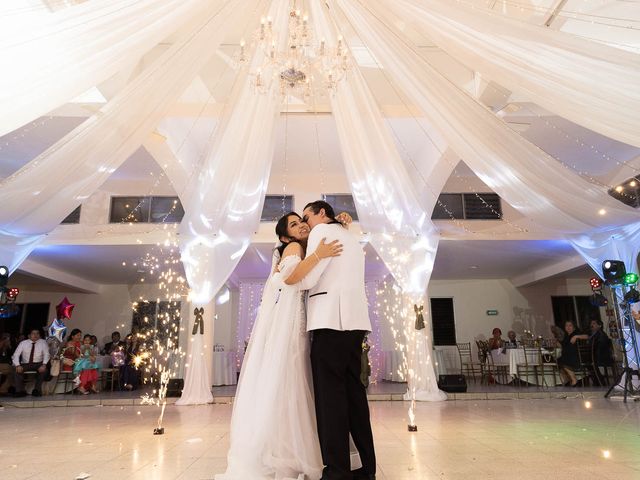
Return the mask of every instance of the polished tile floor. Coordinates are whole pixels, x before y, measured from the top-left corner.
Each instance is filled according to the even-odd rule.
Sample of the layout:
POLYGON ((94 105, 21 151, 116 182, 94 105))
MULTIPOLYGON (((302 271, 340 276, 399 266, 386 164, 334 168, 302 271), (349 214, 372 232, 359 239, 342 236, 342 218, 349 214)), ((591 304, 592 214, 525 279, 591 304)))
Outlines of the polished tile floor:
MULTIPOLYGON (((556 399, 459 401, 417 404, 418 433, 407 433, 407 403, 382 401, 371 403, 378 462, 379 479, 615 479, 640 479, 640 403, 591 398, 588 405, 583 398, 556 399)), ((0 411, 0 428, 3 440, 0 444, 0 480, 27 479, 74 479, 86 473, 89 479, 192 480, 210 479, 225 468, 231 404, 216 404, 207 406, 187 407, 168 406, 164 420, 165 434, 157 437, 152 434, 159 409, 148 406, 116 406, 21 408, 8 407, 0 411)))

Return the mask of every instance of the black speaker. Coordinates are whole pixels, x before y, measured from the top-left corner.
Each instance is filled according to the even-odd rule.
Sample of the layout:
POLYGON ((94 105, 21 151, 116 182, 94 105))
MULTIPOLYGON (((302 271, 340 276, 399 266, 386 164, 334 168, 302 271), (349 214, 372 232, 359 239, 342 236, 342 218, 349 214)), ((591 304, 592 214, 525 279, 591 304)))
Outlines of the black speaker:
POLYGON ((170 379, 167 386, 167 390, 166 397, 180 397, 184 388, 184 380, 180 378, 176 379, 170 379))
POLYGON ((438 386, 440 390, 451 393, 463 393, 467 391, 466 378, 462 375, 455 374, 451 375, 439 375, 438 386))
POLYGON ((623 283, 626 272, 626 268, 624 262, 617 260, 605 260, 602 264, 603 275, 605 282, 609 285, 619 285, 623 283))

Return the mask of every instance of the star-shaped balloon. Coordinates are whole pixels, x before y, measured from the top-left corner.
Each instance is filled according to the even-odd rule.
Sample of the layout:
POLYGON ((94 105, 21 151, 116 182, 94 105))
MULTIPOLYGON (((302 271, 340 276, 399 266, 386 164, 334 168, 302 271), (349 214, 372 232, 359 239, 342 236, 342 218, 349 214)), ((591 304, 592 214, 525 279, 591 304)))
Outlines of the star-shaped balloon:
POLYGON ((48 339, 52 338, 56 338, 60 343, 62 343, 66 334, 67 328, 62 319, 54 319, 50 326, 49 326, 47 331, 48 335, 48 339))
POLYGON ((73 310, 75 306, 75 304, 70 303, 66 295, 63 300, 56 307, 56 318, 61 319, 70 318, 73 310))

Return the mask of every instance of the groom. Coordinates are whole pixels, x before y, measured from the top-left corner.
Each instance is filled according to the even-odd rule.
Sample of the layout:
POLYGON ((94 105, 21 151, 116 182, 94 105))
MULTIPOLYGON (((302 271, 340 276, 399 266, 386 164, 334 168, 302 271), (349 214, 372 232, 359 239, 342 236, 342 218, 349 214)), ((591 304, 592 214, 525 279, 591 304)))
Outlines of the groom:
POLYGON ((342 256, 322 259, 301 283, 302 289, 309 290, 307 305, 307 328, 312 334, 311 358, 319 438, 324 466, 322 480, 375 480, 376 462, 365 387, 360 381, 362 345, 365 333, 371 330, 364 284, 364 253, 355 236, 351 234, 337 221, 332 207, 324 201, 315 201, 306 206, 303 213, 303 219, 311 229, 306 252, 313 252, 324 237, 327 242, 337 240, 344 246, 342 256), (350 470, 349 432, 358 450, 363 466, 354 472, 350 470))

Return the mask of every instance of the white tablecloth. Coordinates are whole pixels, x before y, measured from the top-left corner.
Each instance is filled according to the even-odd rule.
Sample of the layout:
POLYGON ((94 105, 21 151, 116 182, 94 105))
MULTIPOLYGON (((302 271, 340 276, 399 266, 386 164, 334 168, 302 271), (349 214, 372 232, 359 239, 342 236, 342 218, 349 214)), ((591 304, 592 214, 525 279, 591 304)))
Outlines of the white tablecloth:
MULTIPOLYGON (((518 375, 518 364, 525 364, 525 353, 524 348, 514 348, 512 349, 507 349, 505 353, 500 350, 494 350, 491 352, 495 365, 509 365, 509 374, 512 378, 516 378, 518 375)), ((558 373, 556 371, 555 380, 553 374, 547 373, 545 374, 544 385, 553 386, 555 381, 555 385, 561 385, 562 381, 558 373)), ((528 360, 527 358, 529 364, 538 363, 538 354, 535 352, 530 352, 528 360)), ((532 374, 525 378, 520 379, 529 383, 536 384, 536 377, 532 374)), ((553 358, 557 358, 559 354, 559 350, 552 352, 553 358)), ((538 376, 538 382, 540 382, 539 374, 538 376)))
POLYGON ((96 357, 96 361, 100 367, 100 369, 109 368, 111 368, 111 357, 108 355, 99 355, 96 357))
MULTIPOLYGON (((382 376, 383 380, 399 382, 407 382, 407 374, 406 365, 403 364, 403 353, 396 351, 384 351, 382 354, 382 376)), ((432 360, 434 364, 436 375, 446 374, 445 360, 443 351, 439 350, 433 350, 432 360)))
POLYGON ((235 385, 237 382, 237 374, 236 351, 222 351, 224 352, 214 351, 213 354, 213 386, 230 385, 235 385))

